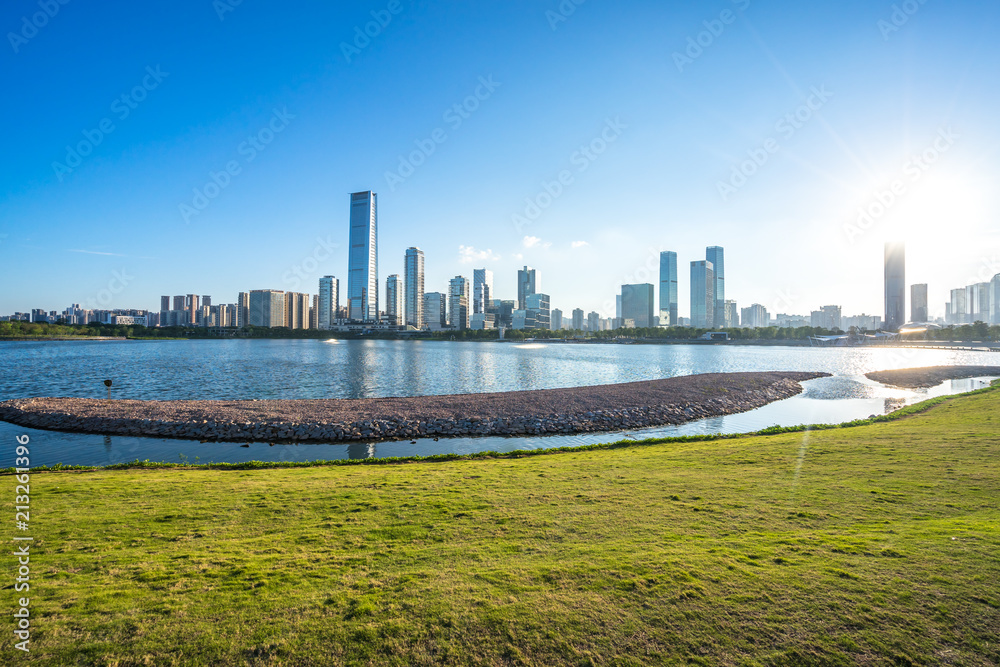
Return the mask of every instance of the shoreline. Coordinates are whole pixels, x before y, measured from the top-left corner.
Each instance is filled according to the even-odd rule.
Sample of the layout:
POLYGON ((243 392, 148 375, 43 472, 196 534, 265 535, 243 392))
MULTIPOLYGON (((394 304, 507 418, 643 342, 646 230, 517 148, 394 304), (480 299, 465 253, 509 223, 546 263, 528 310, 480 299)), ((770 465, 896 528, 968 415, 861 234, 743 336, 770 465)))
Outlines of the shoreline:
POLYGON ((947 380, 958 379, 964 379, 983 376, 1000 376, 1000 366, 933 366, 927 367, 867 372, 865 375, 868 379, 888 385, 903 388, 914 389, 934 387, 947 380))
POLYGON ((198 401, 153 401, 62 398, 31 398, 0 401, 0 419, 24 427, 69 432, 235 442, 339 442, 391 440, 433 436, 512 436, 598 432, 678 424, 700 419, 748 411, 802 393, 801 381, 830 376, 821 372, 744 372, 694 375, 620 384, 482 394, 358 399, 198 401))

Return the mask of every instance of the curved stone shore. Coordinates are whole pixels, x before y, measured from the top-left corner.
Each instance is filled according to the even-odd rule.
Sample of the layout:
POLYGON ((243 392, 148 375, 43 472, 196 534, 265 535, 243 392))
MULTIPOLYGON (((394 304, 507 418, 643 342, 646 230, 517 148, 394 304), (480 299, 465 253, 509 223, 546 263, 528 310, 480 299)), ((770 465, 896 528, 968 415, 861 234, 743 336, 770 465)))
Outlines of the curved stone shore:
POLYGON ((44 398, 17 399, 0 402, 0 420, 31 428, 87 433, 225 441, 310 442, 364 441, 439 436, 530 435, 605 431, 658 426, 747 411, 802 392, 801 381, 830 375, 817 372, 748 372, 696 375, 621 384, 514 392, 395 398, 302 400, 157 401, 44 398))
POLYGON ((933 387, 947 380, 991 376, 1000 376, 1000 366, 935 366, 927 367, 867 372, 866 377, 872 380, 883 384, 907 388, 926 388, 933 387))

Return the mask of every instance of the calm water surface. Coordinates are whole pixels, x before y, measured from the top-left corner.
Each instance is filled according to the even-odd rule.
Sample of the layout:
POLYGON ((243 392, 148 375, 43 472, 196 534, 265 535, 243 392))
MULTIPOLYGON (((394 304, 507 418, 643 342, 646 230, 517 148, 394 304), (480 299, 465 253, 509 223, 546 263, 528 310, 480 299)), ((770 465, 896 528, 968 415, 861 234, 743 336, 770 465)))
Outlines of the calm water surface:
POLYGON ((107 464, 136 459, 179 461, 304 460, 523 449, 605 442, 623 437, 749 431, 777 424, 834 423, 886 412, 931 396, 977 388, 984 380, 952 381, 928 391, 893 390, 863 378, 865 371, 933 365, 1000 364, 999 353, 940 350, 673 345, 502 344, 433 341, 197 340, 185 341, 0 342, 0 399, 39 396, 106 397, 103 379, 114 379, 114 397, 142 399, 346 398, 488 392, 618 383, 700 373, 777 370, 826 371, 836 376, 808 382, 805 394, 749 412, 672 427, 590 435, 507 438, 466 438, 343 445, 285 445, 216 443, 144 438, 110 437, 31 430, 0 422, 0 442, 14 443, 14 435, 26 433, 32 437, 32 464, 107 464))

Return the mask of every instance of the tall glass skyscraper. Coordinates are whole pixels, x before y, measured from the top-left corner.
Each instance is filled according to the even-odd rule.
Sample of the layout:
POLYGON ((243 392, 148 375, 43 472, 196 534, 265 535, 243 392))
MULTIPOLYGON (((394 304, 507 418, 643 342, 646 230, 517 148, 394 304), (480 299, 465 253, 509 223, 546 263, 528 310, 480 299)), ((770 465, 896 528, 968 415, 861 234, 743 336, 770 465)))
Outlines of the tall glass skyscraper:
POLYGON ((714 310, 715 302, 714 289, 715 283, 713 265, 708 261, 692 261, 691 266, 691 326, 697 328, 712 328, 714 324, 714 310))
POLYGON ((399 325, 402 322, 404 303, 403 285, 398 274, 392 274, 387 277, 386 286, 386 315, 388 320, 393 324, 399 325))
POLYGON ((474 269, 473 280, 473 290, 472 294, 473 302, 473 313, 485 313, 487 306, 493 298, 493 283, 494 279, 492 270, 485 269, 474 269))
POLYGON ((659 309, 660 325, 676 326, 678 318, 678 286, 677 253, 672 251, 665 251, 660 253, 660 288, 659 309))
POLYGON ((711 246, 706 249, 706 261, 711 262, 713 273, 713 288, 714 300, 712 322, 709 326, 722 328, 726 324, 725 307, 725 281, 724 258, 724 249, 719 246, 711 246))
POLYGON ((416 247, 409 247, 405 253, 404 279, 405 283, 405 296, 404 300, 405 312, 405 323, 418 329, 424 328, 426 321, 424 313, 424 254, 422 250, 416 247))
POLYGON ((350 238, 348 276, 348 318, 356 320, 377 320, 379 316, 377 249, 377 194, 370 191, 351 193, 350 216, 350 238))
POLYGON ((525 266, 520 270, 518 270, 518 278, 517 307, 520 311, 526 309, 526 297, 536 293, 536 276, 535 269, 525 266))
POLYGON ((885 243, 885 277, 884 281, 885 295, 885 309, 884 328, 889 331, 897 331, 905 322, 905 247, 903 243, 885 243))
POLYGON ((450 326, 456 329, 468 329, 470 320, 469 315, 470 287, 468 279, 462 276, 456 276, 450 280, 449 285, 448 312, 450 326))

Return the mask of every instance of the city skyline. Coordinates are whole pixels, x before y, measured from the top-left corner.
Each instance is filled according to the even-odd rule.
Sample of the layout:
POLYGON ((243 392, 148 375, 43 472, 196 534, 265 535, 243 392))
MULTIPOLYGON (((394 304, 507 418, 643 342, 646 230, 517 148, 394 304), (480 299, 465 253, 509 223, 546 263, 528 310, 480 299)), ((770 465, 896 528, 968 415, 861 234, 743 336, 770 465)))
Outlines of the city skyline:
MULTIPOLYGON (((150 27, 114 2, 79 13, 67 10, 14 53, 5 75, 28 103, 7 111, 11 126, 25 129, 9 141, 9 160, 0 172, 0 252, 10 276, 0 294, 0 313, 92 301, 99 307, 154 307, 165 286, 235 295, 252 282, 292 291, 311 290, 322 275, 338 275, 346 285, 347 241, 332 232, 341 218, 340 192, 381 191, 384 230, 376 261, 399 273, 398 250, 418 243, 431 262, 425 280, 439 290, 471 265, 493 269, 497 285, 509 285, 518 266, 535 266, 555 300, 613 316, 607 302, 621 284, 654 283, 659 251, 675 251, 685 267, 710 242, 729 248, 726 273, 755 279, 727 286, 725 298, 798 313, 835 301, 851 312, 883 312, 880 258, 885 241, 907 242, 907 280, 927 285, 930 316, 943 316, 950 287, 987 281, 999 271, 995 147, 1000 144, 992 118, 998 93, 989 85, 1000 58, 992 37, 1000 9, 985 3, 922 4, 905 25, 883 30, 893 8, 858 1, 826 6, 773 7, 742 1, 731 4, 736 19, 694 59, 684 53, 720 8, 635 2, 606 7, 588 3, 554 26, 547 15, 552 7, 516 2, 487 7, 463 24, 468 37, 489 44, 515 32, 523 45, 517 54, 487 48, 461 59, 446 8, 408 6, 369 47, 347 59, 339 46, 384 5, 313 8, 309 22, 243 3, 223 20, 202 4, 179 2, 150 27), (787 262, 806 257, 811 281, 790 280, 787 262), (410 59, 435 77, 401 72, 394 64, 410 59), (274 37, 255 44, 236 37, 254 29, 274 37), (195 49, 177 50, 176 34, 188 36, 195 49), (606 39, 624 46, 609 52, 594 47, 606 39), (230 62, 224 76, 203 63, 230 62), (107 51, 88 49, 96 41, 111 45, 107 51)), ((689 290, 680 286, 680 312, 689 311, 689 290)), ((22 18, 11 9, 4 16, 12 30, 22 18)))

